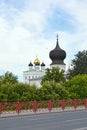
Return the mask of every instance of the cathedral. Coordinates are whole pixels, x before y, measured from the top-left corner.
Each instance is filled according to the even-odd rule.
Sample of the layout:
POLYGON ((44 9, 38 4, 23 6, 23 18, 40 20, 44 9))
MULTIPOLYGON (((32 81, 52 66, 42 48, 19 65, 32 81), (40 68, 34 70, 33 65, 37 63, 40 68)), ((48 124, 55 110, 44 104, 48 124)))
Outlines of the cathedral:
MULTIPOLYGON (((32 85, 34 84, 39 87, 41 86, 40 84, 41 80, 45 74, 45 72, 46 66, 44 62, 41 63, 38 57, 36 55, 36 57, 33 63, 31 61, 28 66, 29 66, 29 69, 28 70, 23 72, 23 76, 24 82, 25 83, 32 85)), ((58 34, 57 36, 56 45, 54 49, 49 52, 49 57, 52 61, 51 65, 50 63, 50 68, 55 67, 59 67, 59 68, 64 70, 65 72, 66 64, 65 65, 64 60, 66 57, 66 52, 62 49, 60 48, 58 38, 58 34)))

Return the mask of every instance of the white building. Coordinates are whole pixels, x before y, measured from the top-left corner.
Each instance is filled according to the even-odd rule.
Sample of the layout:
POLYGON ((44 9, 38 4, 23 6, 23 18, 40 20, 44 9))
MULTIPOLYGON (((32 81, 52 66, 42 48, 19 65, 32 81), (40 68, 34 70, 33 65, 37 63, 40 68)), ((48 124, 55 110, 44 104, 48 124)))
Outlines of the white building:
POLYGON ((39 88, 40 86, 40 84, 41 80, 45 73, 45 65, 43 61, 40 65, 40 61, 36 55, 35 61, 34 59, 34 64, 33 64, 30 62, 28 66, 29 66, 29 70, 28 71, 24 71, 23 73, 24 83, 27 83, 33 85, 34 84, 38 86, 39 88))
MULTIPOLYGON (((29 66, 29 70, 28 71, 24 71, 23 73, 24 83, 27 83, 32 85, 33 84, 38 85, 36 86, 40 87, 41 80, 45 73, 45 64, 42 62, 40 65, 40 61, 36 55, 35 61, 34 59, 34 64, 33 64, 30 62, 28 66, 29 66)), ((64 60, 66 57, 66 52, 62 49, 60 47, 58 41, 58 36, 57 34, 57 38, 56 47, 54 49, 49 52, 49 56, 52 61, 52 63, 50 65, 51 69, 53 67, 59 67, 61 69, 65 70, 66 64, 65 65, 64 60)))

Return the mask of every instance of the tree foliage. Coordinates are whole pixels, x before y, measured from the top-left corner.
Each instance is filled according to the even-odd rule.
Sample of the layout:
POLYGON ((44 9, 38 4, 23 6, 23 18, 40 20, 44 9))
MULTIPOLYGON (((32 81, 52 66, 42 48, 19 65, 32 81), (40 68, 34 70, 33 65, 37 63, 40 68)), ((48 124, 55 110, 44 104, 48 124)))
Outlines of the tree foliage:
POLYGON ((79 74, 87 74, 87 51, 85 50, 81 51, 83 52, 79 51, 75 56, 75 59, 73 59, 71 65, 72 63, 72 69, 69 70, 69 74, 71 78, 72 77, 79 74))
POLYGON ((70 80, 65 83, 64 85, 66 89, 67 89, 70 94, 70 98, 77 98, 82 99, 87 98, 87 74, 82 74, 84 75, 78 75, 74 77, 70 80))
POLYGON ((55 100, 64 99, 68 99, 69 98, 69 94, 67 90, 66 91, 65 87, 55 82, 50 82, 49 84, 46 80, 46 82, 44 82, 41 89, 43 93, 42 92, 41 98, 42 96, 42 100, 55 100))
MULTIPOLYGON (((23 102, 38 100, 36 101, 51 100, 56 100, 69 99, 73 99, 77 98, 78 99, 82 99, 87 98, 87 74, 81 74, 83 75, 78 75, 73 77, 69 80, 64 81, 66 82, 62 82, 62 84, 57 82, 57 80, 55 83, 54 79, 50 80, 44 80, 43 84, 42 82, 42 87, 40 88, 36 87, 38 86, 26 84, 17 82, 16 83, 10 82, 9 83, 6 79, 5 81, 7 82, 1 82, 0 85, 0 102, 10 102, 25 101, 23 102)), ((60 82, 64 80, 59 80, 60 82)), ((3 79, 2 81, 4 81, 3 79)))
POLYGON ((45 81, 52 82, 60 83, 65 81, 64 72, 65 71, 61 70, 57 67, 52 67, 52 69, 47 68, 44 76, 41 82, 42 85, 45 81))
POLYGON ((11 84, 18 83, 18 77, 16 76, 11 72, 7 71, 4 75, 0 76, 0 83, 4 84, 8 83, 11 84))

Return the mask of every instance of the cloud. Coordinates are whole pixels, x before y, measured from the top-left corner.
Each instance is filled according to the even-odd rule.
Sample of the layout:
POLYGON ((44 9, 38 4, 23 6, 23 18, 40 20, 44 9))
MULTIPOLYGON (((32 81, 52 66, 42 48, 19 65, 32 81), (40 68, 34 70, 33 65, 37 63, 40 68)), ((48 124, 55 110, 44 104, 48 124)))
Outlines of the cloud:
POLYGON ((45 62, 48 67, 51 62, 49 58, 49 51, 51 50, 55 47, 56 43, 56 38, 57 32, 59 35, 59 43, 62 49, 66 50, 67 52, 67 57, 65 61, 68 64, 69 61, 74 58, 74 56, 79 50, 83 50, 87 48, 87 38, 86 40, 87 34, 87 18, 86 14, 87 10, 86 7, 87 3, 86 0, 81 1, 79 0, 55 0, 55 2, 52 0, 36 0, 38 1, 32 0, 33 1, 27 0, 23 1, 23 0, 16 2, 18 1, 12 0, 4 1, 2 0, 0 4, 0 64, 0 68, 5 71, 9 70, 18 75, 19 77, 20 78, 24 70, 28 70, 28 66, 27 66, 31 59, 32 63, 37 55, 42 63, 43 60, 45 62))

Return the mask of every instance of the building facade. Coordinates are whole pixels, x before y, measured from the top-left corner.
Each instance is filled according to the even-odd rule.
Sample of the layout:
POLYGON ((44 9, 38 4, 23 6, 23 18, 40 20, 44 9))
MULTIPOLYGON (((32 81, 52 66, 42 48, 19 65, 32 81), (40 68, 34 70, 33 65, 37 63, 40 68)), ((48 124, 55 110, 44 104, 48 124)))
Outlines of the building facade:
POLYGON ((36 86, 40 87, 40 84, 41 80, 45 73, 45 65, 43 61, 40 65, 40 61, 36 55, 35 61, 34 59, 34 63, 32 63, 30 62, 28 66, 29 66, 29 69, 28 70, 23 72, 24 83, 27 83, 31 85, 35 84, 36 86))
MULTIPOLYGON (((40 85, 41 81, 41 80, 45 74, 45 64, 44 62, 40 63, 40 61, 38 57, 36 55, 35 61, 34 59, 34 63, 30 62, 28 66, 29 66, 29 69, 28 70, 23 72, 23 76, 24 82, 25 83, 32 85, 34 84, 39 87, 42 86, 40 85)), ((62 68, 65 72, 66 64, 65 65, 64 60, 66 57, 66 52, 62 49, 60 48, 58 40, 58 36, 57 34, 57 39, 55 48, 49 52, 49 57, 52 61, 52 63, 50 65, 51 69, 53 67, 59 67, 61 71, 62 68)))

